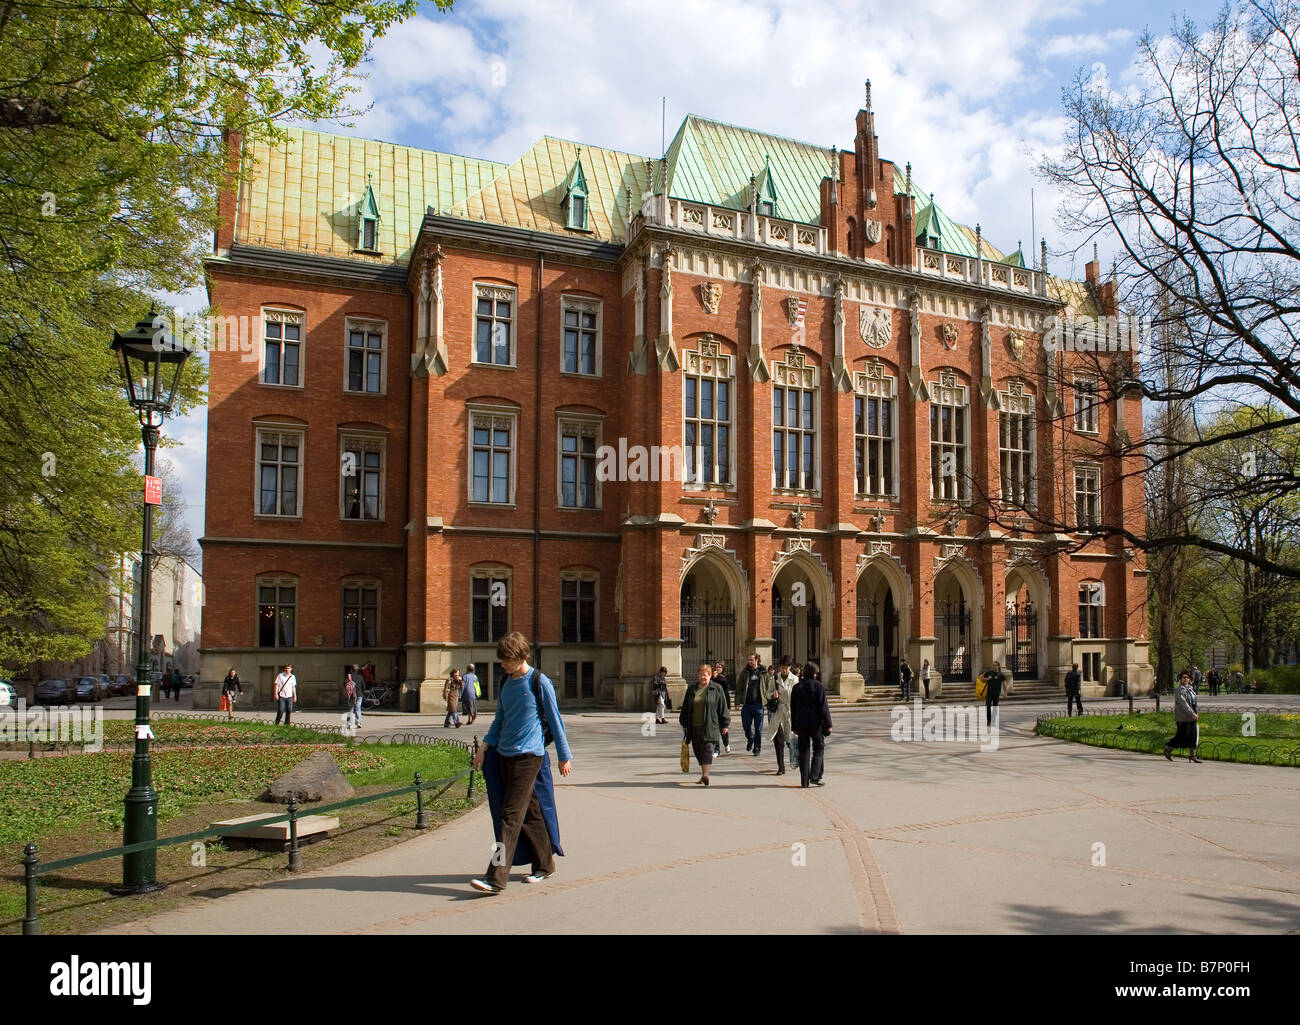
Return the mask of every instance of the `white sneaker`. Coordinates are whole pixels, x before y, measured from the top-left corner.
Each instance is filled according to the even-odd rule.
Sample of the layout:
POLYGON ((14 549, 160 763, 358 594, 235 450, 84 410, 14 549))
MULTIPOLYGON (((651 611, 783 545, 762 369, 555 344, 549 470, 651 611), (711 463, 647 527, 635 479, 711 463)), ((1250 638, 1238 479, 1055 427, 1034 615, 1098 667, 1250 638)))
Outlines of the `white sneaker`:
POLYGON ((553 873, 534 872, 525 877, 525 882, 531 884, 539 883, 549 878, 553 873))
POLYGON ((490 894, 497 894, 502 892, 502 888, 484 880, 475 878, 471 880, 470 885, 475 889, 482 892, 490 894))
POLYGON ((723 745, 723 753, 730 756, 731 752, 729 746, 729 745, 723 745))

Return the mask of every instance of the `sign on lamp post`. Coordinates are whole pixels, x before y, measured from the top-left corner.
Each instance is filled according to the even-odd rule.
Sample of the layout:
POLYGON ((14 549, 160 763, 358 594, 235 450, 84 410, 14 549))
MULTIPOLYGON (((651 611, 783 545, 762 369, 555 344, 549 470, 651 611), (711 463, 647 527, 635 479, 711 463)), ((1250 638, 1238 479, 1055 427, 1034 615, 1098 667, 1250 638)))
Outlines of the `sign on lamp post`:
POLYGON ((162 499, 162 482, 160 477, 146 475, 144 478, 144 502, 149 505, 161 505, 162 499))

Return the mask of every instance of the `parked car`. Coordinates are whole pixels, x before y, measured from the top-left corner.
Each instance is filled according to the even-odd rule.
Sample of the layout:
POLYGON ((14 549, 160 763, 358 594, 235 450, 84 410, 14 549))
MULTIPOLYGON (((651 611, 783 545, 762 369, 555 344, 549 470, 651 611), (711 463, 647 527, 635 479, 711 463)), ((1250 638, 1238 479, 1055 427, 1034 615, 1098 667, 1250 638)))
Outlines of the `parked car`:
POLYGON ((134 694, 134 680, 126 675, 118 675, 111 681, 111 691, 112 695, 117 696, 129 695, 134 694))
POLYGON ((41 680, 36 689, 35 696, 36 702, 42 704, 71 704, 75 697, 75 690, 66 679, 56 678, 41 680))
POLYGON ((11 708, 16 707, 19 697, 19 693, 17 689, 10 680, 0 678, 0 707, 11 708))
POLYGON ((80 702, 102 700, 103 696, 102 685, 97 677, 84 676, 77 679, 75 687, 76 700, 80 702))
POLYGON ((106 672, 98 677, 100 684, 102 696, 106 698, 112 695, 112 679, 106 672))

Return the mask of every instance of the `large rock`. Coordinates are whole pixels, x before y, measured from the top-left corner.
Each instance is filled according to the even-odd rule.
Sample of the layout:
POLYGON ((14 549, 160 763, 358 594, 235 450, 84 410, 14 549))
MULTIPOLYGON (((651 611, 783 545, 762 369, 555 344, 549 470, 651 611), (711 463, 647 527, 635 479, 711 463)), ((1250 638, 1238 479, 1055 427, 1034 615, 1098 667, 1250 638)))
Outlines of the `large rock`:
POLYGON ((260 800, 288 804, 291 795, 300 803, 313 802, 322 802, 330 803, 349 799, 355 796, 355 790, 347 781, 330 754, 319 750, 272 783, 260 800))

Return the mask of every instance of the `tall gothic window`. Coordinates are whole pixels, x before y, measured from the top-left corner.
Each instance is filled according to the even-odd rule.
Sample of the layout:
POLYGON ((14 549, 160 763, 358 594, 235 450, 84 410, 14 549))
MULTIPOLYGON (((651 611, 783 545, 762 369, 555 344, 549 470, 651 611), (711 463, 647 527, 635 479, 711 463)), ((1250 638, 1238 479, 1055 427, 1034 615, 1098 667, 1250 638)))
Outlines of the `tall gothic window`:
POLYGON ((884 366, 878 359, 868 363, 866 371, 854 375, 855 398, 854 406, 855 488, 857 494, 884 497, 898 494, 896 445, 897 437, 896 414, 896 378, 884 374, 884 366))
POLYGON ((732 356, 722 352, 716 339, 702 338, 698 350, 685 350, 683 419, 686 481, 698 485, 728 486, 732 483, 733 397, 732 356))
POLYGON ((969 433, 967 420, 969 408, 969 389, 961 384, 954 373, 944 372, 939 375, 939 382, 931 384, 930 421, 931 451, 931 498, 938 500, 961 502, 969 501, 969 433))
POLYGON ((785 361, 773 361, 773 488, 780 490, 817 491, 817 368, 809 362, 802 351, 793 348, 787 353, 785 361))
POLYGON ((1035 435, 1032 394, 1026 393, 1021 381, 1014 380, 1009 383, 1008 391, 999 394, 1001 409, 999 416, 999 446, 1001 497, 1003 505, 1008 508, 1033 509, 1035 500, 1035 435))

